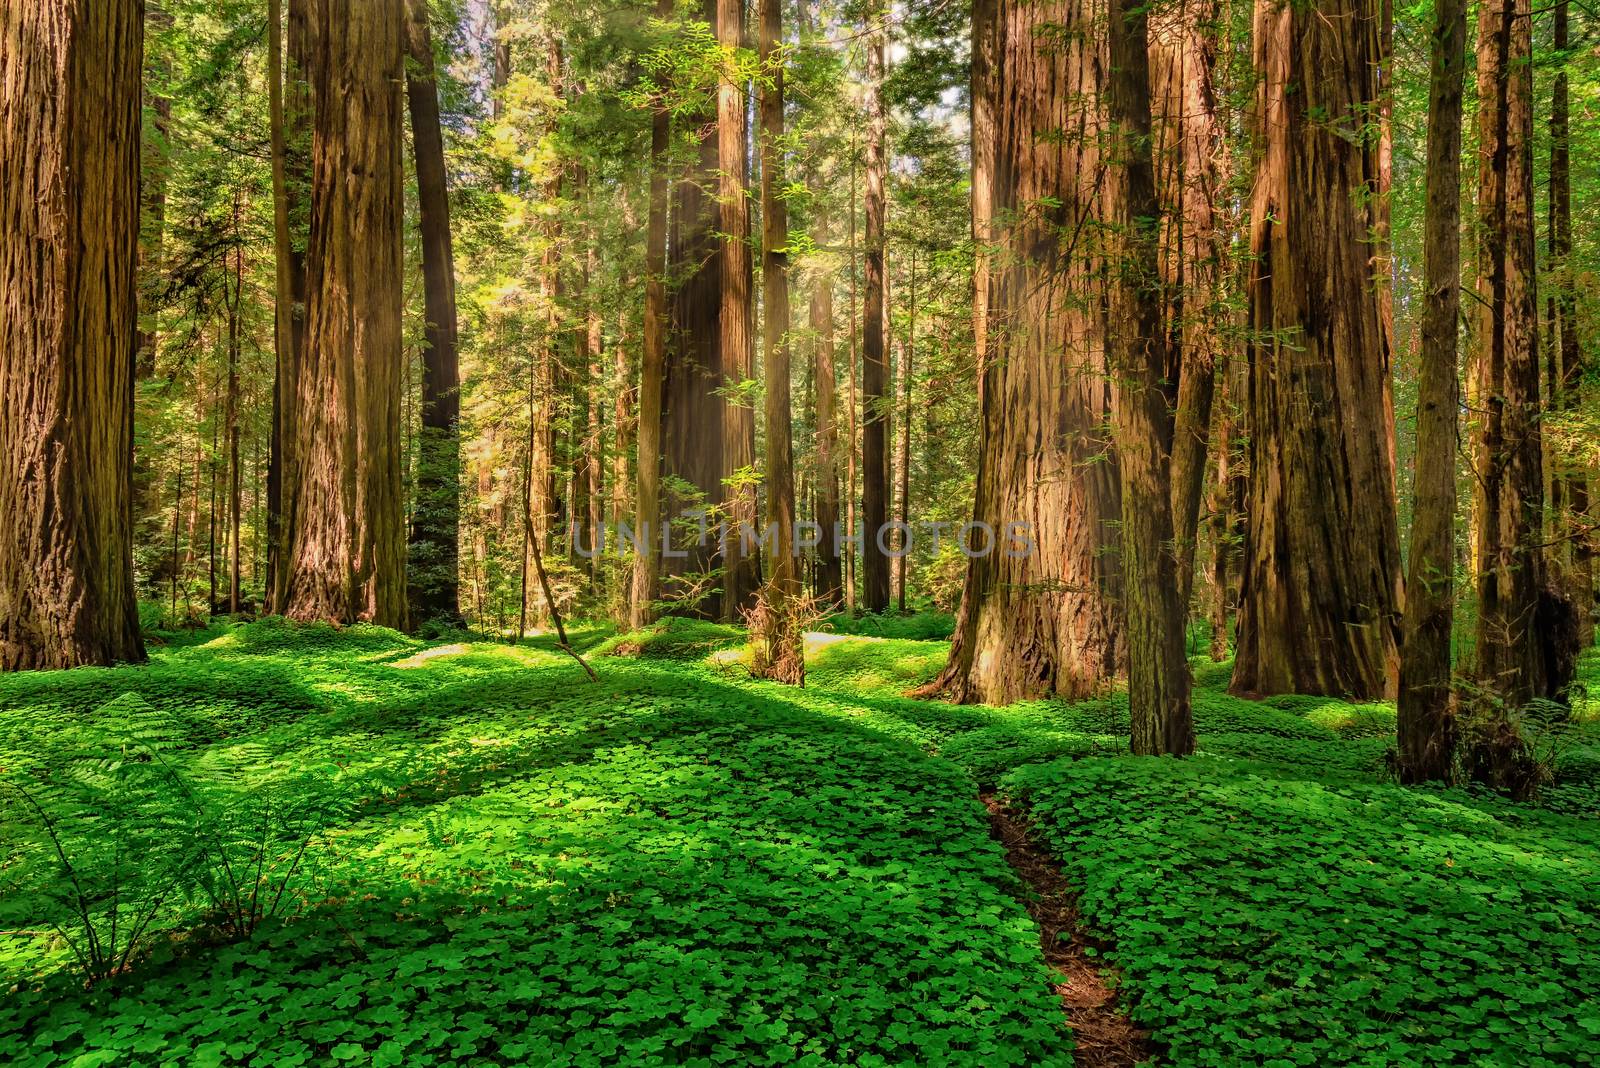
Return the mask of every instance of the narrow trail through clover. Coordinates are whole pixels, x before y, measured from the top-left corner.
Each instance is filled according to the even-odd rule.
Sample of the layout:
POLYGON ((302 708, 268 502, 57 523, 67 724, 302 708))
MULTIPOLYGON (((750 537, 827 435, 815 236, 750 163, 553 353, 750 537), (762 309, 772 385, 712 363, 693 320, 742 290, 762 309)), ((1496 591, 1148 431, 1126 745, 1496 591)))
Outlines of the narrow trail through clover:
POLYGON ((1067 1014, 1074 1037, 1074 1061, 1083 1068, 1122 1068, 1152 1061, 1155 1055, 1146 1032, 1134 1025, 1087 950, 1095 943, 1082 931, 1073 893, 1058 864, 1032 836, 1025 818, 1008 807, 996 793, 985 790, 978 795, 989 816, 992 836, 1004 846, 1007 860, 1027 889, 1022 902, 1039 928, 1041 949, 1047 963, 1061 977, 1053 987, 1067 1014))

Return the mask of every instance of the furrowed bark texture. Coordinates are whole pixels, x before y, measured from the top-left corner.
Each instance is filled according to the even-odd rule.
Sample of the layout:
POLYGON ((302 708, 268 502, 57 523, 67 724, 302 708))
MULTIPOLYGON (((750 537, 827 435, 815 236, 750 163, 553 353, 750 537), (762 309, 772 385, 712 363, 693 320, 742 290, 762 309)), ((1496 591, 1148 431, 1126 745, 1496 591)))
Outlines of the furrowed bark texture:
MULTIPOLYGON (((720 299, 720 323, 724 386, 734 386, 754 378, 754 316, 752 260, 749 240, 751 229, 746 180, 748 169, 748 124, 744 87, 725 72, 718 86, 718 167, 723 269, 720 299)), ((740 532, 747 527, 753 531, 757 524, 756 487, 743 473, 755 465, 755 412, 744 397, 731 395, 726 400, 724 449, 726 472, 737 480, 727 493, 727 524, 723 538, 723 618, 734 622, 753 605, 760 582, 760 550, 740 532)), ((717 39, 726 49, 744 46, 745 0, 717 0, 717 39)))
POLYGON ((1181 600, 1172 511, 1172 452, 1175 429, 1173 384, 1179 373, 1180 348, 1165 334, 1160 252, 1159 208, 1151 144, 1152 125, 1148 17, 1141 0, 1111 0, 1108 18, 1109 73, 1106 97, 1111 124, 1110 219, 1113 224, 1108 358, 1116 388, 1114 414, 1122 479, 1121 540, 1132 752, 1139 755, 1186 755, 1194 751, 1190 677, 1185 652, 1186 604, 1181 600))
MULTIPOLYGON (((719 144, 716 123, 703 120, 699 157, 674 184, 669 244, 676 291, 672 294, 663 391, 662 440, 664 477, 687 484, 683 494, 665 487, 660 528, 652 525, 651 536, 659 547, 665 526, 686 509, 720 510, 724 502, 727 461, 724 451, 726 406, 718 391, 723 383, 721 304, 724 257, 717 235, 721 224, 716 195, 719 144)), ((710 617, 721 614, 721 598, 711 597, 694 604, 680 603, 690 592, 687 577, 710 571, 721 560, 714 533, 701 538, 697 531, 671 532, 672 554, 663 553, 660 562, 662 599, 674 603, 676 611, 710 617)), ((703 18, 714 26, 717 0, 705 0, 703 18)))
POLYGON ((312 65, 314 125, 306 351, 299 381, 295 427, 297 464, 286 615, 299 620, 359 621, 403 628, 407 621, 400 410, 403 373, 401 325, 402 263, 402 11, 399 0, 316 0, 312 8, 315 42, 312 65))
POLYGON ((1398 770, 1403 783, 1448 779, 1451 772, 1453 743, 1451 636, 1453 626, 1457 442, 1459 398, 1457 363, 1460 268, 1460 164, 1467 11, 1465 0, 1437 0, 1432 38, 1424 259, 1425 285, 1419 377, 1414 493, 1397 711, 1398 770))
MULTIPOLYGON (((1001 703, 1046 693, 1080 698, 1105 688, 1125 663, 1125 635, 1120 611, 1121 579, 1116 554, 1121 505, 1117 464, 1103 432, 1111 410, 1104 344, 1103 259, 1092 222, 1104 217, 1105 165, 1098 147, 1104 124, 1092 104, 1098 97, 1104 58, 1096 41, 1097 11, 1082 2, 983 1, 975 7, 974 54, 995 59, 975 70, 975 160, 994 169, 982 186, 991 191, 992 204, 975 204, 975 230, 996 229, 986 295, 975 302, 987 325, 980 383, 980 443, 974 518, 995 528, 995 551, 971 558, 949 664, 928 692, 945 692, 957 701, 1001 703), (1013 553, 1006 526, 1016 522, 1031 527, 1032 551, 1013 553)), ((972 532, 973 548, 982 548, 983 534, 972 532)))
POLYGON ((459 376, 454 268, 448 187, 427 0, 407 0, 407 88, 418 188, 424 283, 425 330, 415 498, 408 550, 409 597, 413 620, 459 620, 459 376))
POLYGON ((890 593, 890 559, 878 543, 888 521, 889 494, 887 305, 886 244, 887 197, 886 116, 884 99, 886 11, 875 4, 868 13, 873 22, 866 45, 867 59, 868 105, 865 174, 865 231, 862 369, 862 444, 863 592, 865 608, 872 613, 888 609, 890 593))
POLYGON ((1545 638, 1537 625, 1545 572, 1543 538, 1543 485, 1533 189, 1531 36, 1528 0, 1488 0, 1479 7, 1477 70, 1479 102, 1478 295, 1476 374, 1480 406, 1477 440, 1477 537, 1479 617, 1476 632, 1476 666, 1480 679, 1512 710, 1536 696, 1548 696, 1561 681, 1551 677, 1544 655, 1545 638))
POLYGON ((1180 0, 1173 8, 1158 6, 1150 12, 1148 38, 1155 180, 1161 211, 1160 275, 1166 293, 1163 309, 1165 336, 1178 353, 1175 437, 1171 449, 1171 501, 1178 567, 1179 601, 1187 613, 1194 582, 1196 541, 1215 395, 1215 364, 1221 349, 1220 332, 1225 314, 1221 284, 1226 272, 1226 240, 1214 206, 1220 197, 1223 132, 1217 120, 1213 78, 1217 8, 1216 0, 1180 0))
POLYGON ((1389 335, 1370 257, 1381 194, 1378 143, 1371 126, 1379 101, 1380 6, 1377 0, 1334 0, 1314 6, 1258 0, 1256 12, 1257 119, 1261 149, 1252 201, 1250 492, 1233 693, 1245 694, 1306 693, 1378 699, 1394 690, 1400 603, 1399 552, 1388 429, 1389 335))
POLYGON ((143 4, 137 0, 51 0, 7 5, 0 12, 0 529, 0 670, 49 669, 144 660, 132 568, 132 388, 137 340, 136 266, 138 234, 143 4))

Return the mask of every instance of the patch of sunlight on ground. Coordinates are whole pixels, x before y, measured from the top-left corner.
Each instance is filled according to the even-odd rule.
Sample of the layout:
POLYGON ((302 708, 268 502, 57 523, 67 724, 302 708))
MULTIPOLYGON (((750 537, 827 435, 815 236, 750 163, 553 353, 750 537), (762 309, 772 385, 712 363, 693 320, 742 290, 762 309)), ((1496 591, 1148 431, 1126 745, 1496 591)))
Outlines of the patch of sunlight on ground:
POLYGON ((405 659, 393 662, 389 666, 399 668, 414 668, 422 666, 429 661, 442 657, 459 655, 470 651, 470 647, 464 643, 455 643, 425 649, 405 659))

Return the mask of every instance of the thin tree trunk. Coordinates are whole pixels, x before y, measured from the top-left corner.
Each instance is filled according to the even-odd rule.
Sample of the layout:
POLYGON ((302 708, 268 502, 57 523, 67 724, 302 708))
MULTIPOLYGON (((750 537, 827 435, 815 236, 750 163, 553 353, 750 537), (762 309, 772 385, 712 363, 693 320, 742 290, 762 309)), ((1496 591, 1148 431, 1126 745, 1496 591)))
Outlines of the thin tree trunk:
POLYGON ((1107 98, 1116 155, 1111 164, 1115 262, 1111 266, 1111 331, 1108 337, 1108 356, 1116 384, 1114 419, 1122 477, 1121 548, 1128 647, 1128 686, 1132 752, 1139 755, 1189 754, 1195 747, 1185 647, 1186 604, 1181 601, 1173 541, 1171 456, 1175 431, 1173 383, 1178 377, 1180 352, 1165 337, 1159 260, 1159 209, 1152 155, 1148 10, 1137 0, 1113 0, 1107 19, 1110 62, 1107 98))
POLYGON ((858 604, 857 546, 859 507, 858 484, 859 415, 858 376, 860 365, 858 342, 861 332, 858 316, 857 215, 858 193, 856 144, 851 141, 848 245, 849 255, 849 343, 850 365, 847 378, 846 419, 846 530, 844 566, 845 607, 848 613, 854 615, 858 604))
MULTIPOLYGON (((842 603, 843 570, 837 526, 840 521, 837 409, 837 387, 835 367, 835 339, 833 303, 833 274, 819 267, 813 279, 809 324, 814 335, 814 361, 813 376, 815 383, 817 497, 816 512, 820 533, 818 579, 818 595, 827 606, 836 607, 842 603)), ((813 240, 817 247, 825 247, 829 236, 826 214, 819 210, 815 219, 813 240)))
POLYGON ((413 513, 408 550, 408 597, 413 621, 436 619, 452 623, 460 621, 459 588, 460 489, 459 374, 454 268, 448 185, 427 0, 407 0, 407 92, 413 139, 422 243, 425 316, 420 418, 413 513))
POLYGON ((1418 392, 1417 436, 1403 641, 1401 649, 1397 720, 1398 774, 1405 783, 1451 778, 1454 741, 1451 660, 1454 595, 1455 458, 1458 433, 1459 384, 1457 366, 1460 269, 1460 164, 1467 15, 1467 0, 1437 0, 1432 38, 1424 259, 1425 287, 1418 392))
MULTIPOLYGON (((1560 0, 1555 4, 1552 47, 1560 54, 1560 65, 1553 78, 1550 121, 1549 236, 1553 282, 1552 350, 1548 358, 1554 369, 1549 408, 1568 413, 1578 409, 1583 387, 1584 361, 1580 346, 1577 310, 1577 286, 1572 254, 1572 204, 1570 164, 1570 101, 1567 51, 1570 47, 1569 0, 1560 0)), ((1586 648, 1593 644, 1595 627, 1594 568, 1593 538, 1584 529, 1589 521, 1589 482, 1582 462, 1564 457, 1552 480, 1552 506, 1561 556, 1565 558, 1564 589, 1573 600, 1578 622, 1580 646, 1586 648)))
POLYGON ((906 612, 911 540, 909 521, 910 517, 911 415, 911 393, 915 354, 917 309, 916 260, 914 251, 910 255, 909 314, 907 336, 902 346, 903 357, 900 378, 900 436, 898 465, 899 485, 899 519, 906 542, 900 546, 900 552, 896 561, 897 581, 897 610, 902 613, 906 612))
POLYGON ((1383 202, 1377 146, 1360 134, 1381 104, 1378 0, 1329 0, 1314 8, 1256 0, 1257 123, 1262 143, 1252 200, 1250 448, 1252 473, 1233 691, 1240 694, 1310 693, 1373 699, 1395 692, 1401 585, 1388 408, 1391 357, 1384 301, 1373 282, 1369 243, 1383 202))
POLYGON ((243 236, 240 232, 242 200, 236 192, 234 211, 234 234, 237 245, 234 255, 234 269, 228 302, 228 366, 225 402, 225 429, 228 451, 228 493, 229 613, 236 616, 240 610, 241 563, 240 544, 241 518, 240 430, 239 426, 241 335, 240 310, 243 280, 243 236))
POLYGON ((403 12, 399 0, 315 0, 316 52, 313 64, 314 125, 311 235, 307 260, 308 287, 307 338, 295 421, 297 466, 286 615, 300 620, 363 621, 403 628, 407 621, 400 414, 402 387, 402 144, 403 12))
POLYGON ((310 43, 309 0, 287 0, 287 44, 280 17, 282 0, 270 0, 268 16, 268 68, 275 263, 275 372, 268 468, 267 573, 265 596, 268 612, 284 611, 289 573, 288 538, 295 521, 289 510, 297 499, 295 442, 305 330, 305 242, 309 176, 309 88, 306 80, 310 43))
POLYGON ((886 263, 887 175, 886 152, 885 56, 887 11, 875 3, 866 15, 871 21, 866 42, 868 99, 865 200, 865 290, 862 391, 863 415, 862 456, 862 482, 864 602, 869 612, 882 612, 888 609, 890 593, 890 560, 879 544, 887 532, 889 487, 886 309, 887 291, 886 263))
POLYGON ((784 75, 781 57, 782 33, 781 0, 758 0, 758 48, 764 76, 759 102, 761 168, 764 396, 766 435, 765 478, 768 526, 777 526, 770 571, 758 611, 765 625, 756 637, 758 654, 752 667, 757 675, 790 684, 803 684, 805 669, 801 640, 794 613, 800 589, 794 534, 796 513, 790 375, 790 317, 787 207, 782 197, 785 181, 782 141, 784 133, 784 75))
MULTIPOLYGON (((660 503, 663 389, 666 366, 667 295, 666 278, 668 191, 666 160, 670 139, 670 112, 659 102, 652 116, 649 195, 645 258, 645 300, 638 402, 635 507, 636 554, 632 579, 629 624, 635 630, 652 622, 659 593, 660 553, 664 524, 660 503)), ((658 13, 663 18, 670 14, 672 0, 659 0, 658 13)))

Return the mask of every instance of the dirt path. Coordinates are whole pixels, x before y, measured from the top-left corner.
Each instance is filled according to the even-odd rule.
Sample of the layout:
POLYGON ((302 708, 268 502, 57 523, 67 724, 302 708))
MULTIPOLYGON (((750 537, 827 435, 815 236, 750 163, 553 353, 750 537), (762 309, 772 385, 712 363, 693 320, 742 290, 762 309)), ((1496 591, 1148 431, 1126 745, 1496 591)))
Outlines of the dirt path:
POLYGON ((1145 1032, 1134 1026, 1118 1004, 1115 992, 1107 986, 1086 948, 1092 944, 1081 932, 1074 897, 1058 865, 1032 836, 1023 816, 1005 806, 994 792, 983 792, 979 797, 989 814, 992 835, 1005 846, 1008 861, 1028 888, 1024 904, 1040 929, 1040 943, 1047 963, 1061 976, 1054 988, 1061 1000, 1075 1037, 1075 1063, 1088 1068, 1123 1068, 1148 1062, 1155 1056, 1145 1032))

